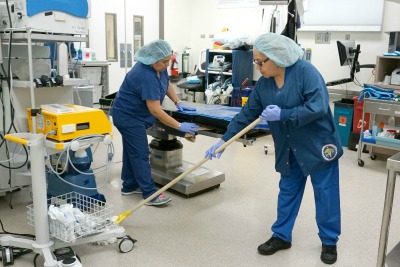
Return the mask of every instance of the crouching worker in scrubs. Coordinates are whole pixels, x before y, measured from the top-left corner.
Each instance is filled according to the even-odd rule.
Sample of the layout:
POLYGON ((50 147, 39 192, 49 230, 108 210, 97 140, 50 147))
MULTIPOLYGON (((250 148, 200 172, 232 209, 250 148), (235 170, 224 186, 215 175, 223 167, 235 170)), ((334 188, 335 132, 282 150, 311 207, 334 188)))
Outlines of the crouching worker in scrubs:
MULTIPOLYGON (((133 68, 128 72, 117 94, 112 106, 111 114, 113 119, 113 123, 121 134, 123 147, 123 159, 121 177, 123 182, 121 191, 122 195, 128 195, 136 193, 141 194, 145 200, 157 191, 154 181, 151 175, 151 168, 149 160, 149 150, 146 129, 152 126, 156 119, 165 124, 171 127, 187 133, 194 134, 198 131, 198 125, 192 123, 184 122, 180 123, 163 111, 161 105, 166 94, 176 105, 177 109, 184 111, 192 111, 196 109, 187 106, 180 101, 170 83, 167 70, 171 57, 171 47, 165 40, 157 40, 144 46, 138 50, 134 57, 137 62, 133 68)), ((171 198, 165 194, 160 194, 145 205, 164 205, 171 201, 171 198)))
POLYGON ((206 151, 205 156, 211 159, 215 157, 219 158, 223 151, 215 155, 215 151, 226 141, 259 117, 268 121, 275 147, 275 167, 280 176, 277 214, 277 218, 271 229, 272 237, 258 247, 259 254, 272 255, 278 251, 291 248, 292 243, 292 232, 296 218, 298 214, 308 176, 310 176, 314 192, 316 219, 319 231, 318 235, 322 243, 322 250, 320 258, 325 264, 332 264, 336 262, 337 256, 336 244, 341 231, 340 197, 339 190, 339 159, 343 153, 339 137, 329 104, 329 96, 324 80, 321 75, 313 65, 302 59, 303 51, 293 40, 278 34, 268 33, 260 36, 255 40, 253 52, 254 63, 262 76, 257 82, 249 98, 247 103, 231 122, 221 140, 206 151))

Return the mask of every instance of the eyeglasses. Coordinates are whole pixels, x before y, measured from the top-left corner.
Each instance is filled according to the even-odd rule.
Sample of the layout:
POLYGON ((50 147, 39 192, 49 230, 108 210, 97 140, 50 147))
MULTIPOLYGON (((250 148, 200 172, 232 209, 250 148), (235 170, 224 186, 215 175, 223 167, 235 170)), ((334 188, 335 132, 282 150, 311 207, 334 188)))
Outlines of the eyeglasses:
POLYGON ((253 60, 253 64, 258 65, 260 67, 262 67, 269 59, 268 57, 267 59, 263 60, 265 61, 259 62, 255 60, 253 60))

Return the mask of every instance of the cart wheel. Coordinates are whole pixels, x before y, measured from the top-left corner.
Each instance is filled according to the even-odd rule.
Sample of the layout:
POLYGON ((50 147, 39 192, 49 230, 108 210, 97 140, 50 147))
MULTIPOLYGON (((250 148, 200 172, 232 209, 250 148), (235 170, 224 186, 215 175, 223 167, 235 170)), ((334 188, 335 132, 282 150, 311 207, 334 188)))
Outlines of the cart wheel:
POLYGON ((377 158, 378 157, 374 154, 371 154, 370 158, 372 159, 370 160, 376 160, 377 158))
POLYGON ((361 167, 365 166, 364 165, 364 161, 360 159, 358 161, 358 165, 361 167))
POLYGON ((268 153, 268 147, 271 145, 264 145, 264 151, 267 156, 268 153))
POLYGON ((123 237, 122 237, 120 242, 119 243, 119 248, 120 252, 125 253, 129 252, 133 249, 135 241, 136 242, 138 241, 133 239, 128 235, 123 237))
POLYGON ((14 263, 14 258, 13 251, 12 247, 3 247, 2 250, 2 260, 3 266, 13 265, 14 263))

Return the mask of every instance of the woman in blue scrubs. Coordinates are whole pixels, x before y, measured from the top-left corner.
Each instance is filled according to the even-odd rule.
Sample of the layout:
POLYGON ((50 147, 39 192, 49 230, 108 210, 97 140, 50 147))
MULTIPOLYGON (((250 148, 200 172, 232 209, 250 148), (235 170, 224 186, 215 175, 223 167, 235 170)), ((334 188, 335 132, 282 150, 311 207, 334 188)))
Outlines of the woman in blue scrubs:
MULTIPOLYGON (((187 106, 180 101, 169 81, 167 69, 171 59, 171 47, 165 40, 157 40, 142 47, 135 55, 136 64, 127 74, 119 90, 113 103, 111 113, 114 124, 122 136, 123 150, 123 162, 121 174, 121 178, 123 182, 121 192, 124 196, 136 193, 141 194, 145 200, 157 191, 154 181, 151 175, 151 168, 149 160, 149 150, 146 129, 152 126, 156 119, 166 125, 184 132, 195 134, 199 126, 193 123, 184 122, 180 123, 167 114, 161 107, 163 100, 166 95, 174 102, 179 110, 184 111, 193 111, 194 109, 187 106)), ((162 193, 145 205, 164 205, 171 201, 172 198, 162 193)))
POLYGON ((314 66, 307 61, 303 60, 303 51, 293 40, 278 34, 268 33, 259 36, 255 41, 253 51, 254 63, 262 76, 257 82, 246 104, 241 111, 230 123, 227 130, 220 141, 207 150, 205 156, 211 159, 215 157, 219 158, 223 151, 215 155, 215 151, 226 141, 259 117, 268 121, 275 147, 275 168, 281 175, 279 184, 280 190, 278 198, 277 220, 272 226, 272 236, 269 240, 258 247, 259 254, 271 255, 280 250, 291 248, 293 226, 298 214, 308 176, 310 176, 314 192, 316 212, 316 220, 322 245, 321 260, 328 265, 336 262, 337 256, 336 244, 341 231, 340 195, 339 190, 339 159, 343 153, 339 137, 329 104, 329 95, 323 78, 314 66))

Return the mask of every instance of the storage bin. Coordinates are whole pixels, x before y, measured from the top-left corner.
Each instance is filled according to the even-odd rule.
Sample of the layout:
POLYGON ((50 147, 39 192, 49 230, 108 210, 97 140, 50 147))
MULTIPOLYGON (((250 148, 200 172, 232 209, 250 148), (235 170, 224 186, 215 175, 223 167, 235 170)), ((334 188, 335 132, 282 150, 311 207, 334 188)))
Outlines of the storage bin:
POLYGON ((375 142, 376 144, 385 146, 395 148, 400 148, 400 141, 399 139, 389 138, 379 136, 375 136, 375 142))
POLYGON ((249 96, 252 91, 252 89, 250 88, 244 88, 241 90, 239 95, 239 91, 238 87, 237 89, 234 88, 232 92, 231 102, 231 106, 234 107, 242 107, 242 97, 249 97, 249 96))
POLYGON ((347 147, 350 134, 352 129, 353 109, 354 103, 352 99, 342 99, 338 101, 334 101, 334 116, 335 124, 337 125, 338 131, 342 145, 343 147, 347 147))
MULTIPOLYGON (((358 96, 354 96, 353 99, 354 100, 353 121, 352 131, 358 133, 360 133, 362 124, 362 119, 363 107, 364 101, 358 102, 359 97, 358 96)), ((369 129, 370 115, 369 113, 365 113, 364 118, 364 120, 363 125, 364 123, 363 129, 365 130, 369 129)))

